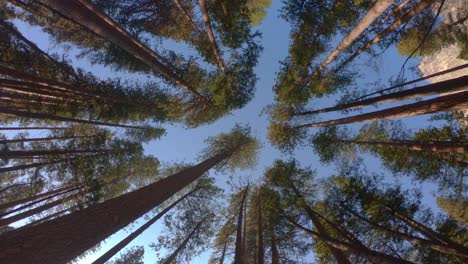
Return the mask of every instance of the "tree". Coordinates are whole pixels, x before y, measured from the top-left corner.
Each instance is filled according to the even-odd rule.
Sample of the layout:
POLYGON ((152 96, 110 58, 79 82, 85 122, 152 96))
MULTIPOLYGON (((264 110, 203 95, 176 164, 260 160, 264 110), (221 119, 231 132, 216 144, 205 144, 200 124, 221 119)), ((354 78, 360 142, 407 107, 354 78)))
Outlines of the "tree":
POLYGON ((44 223, 14 230, 2 236, 1 247, 6 248, 14 246, 14 241, 22 241, 21 237, 28 237, 34 248, 29 248, 30 254, 10 254, 3 257, 5 259, 33 259, 39 256, 43 260, 50 259, 56 261, 60 259, 66 261, 72 259, 136 219, 151 209, 157 206, 182 189, 200 177, 208 170, 224 161, 228 167, 233 168, 234 164, 245 165, 245 159, 249 159, 254 153, 246 153, 245 150, 253 150, 247 145, 257 143, 249 134, 249 129, 237 126, 228 134, 223 134, 216 138, 211 139, 212 145, 209 149, 212 156, 198 164, 147 186, 106 201, 72 213, 60 218, 51 220, 44 223), (79 234, 79 239, 74 239, 72 245, 63 243, 63 238, 74 237, 79 234), (48 249, 55 248, 46 254, 43 250, 44 243, 34 243, 33 241, 44 241, 46 239, 48 249), (33 233, 39 234, 43 233, 54 234, 46 237, 39 235, 32 237, 33 233), (163 193, 159 190, 168 190, 163 193), (232 160, 226 160, 232 157, 232 160))
POLYGON ((124 252, 115 260, 110 263, 114 264, 144 264, 143 258, 144 254, 144 247, 142 246, 136 246, 129 249, 124 252))

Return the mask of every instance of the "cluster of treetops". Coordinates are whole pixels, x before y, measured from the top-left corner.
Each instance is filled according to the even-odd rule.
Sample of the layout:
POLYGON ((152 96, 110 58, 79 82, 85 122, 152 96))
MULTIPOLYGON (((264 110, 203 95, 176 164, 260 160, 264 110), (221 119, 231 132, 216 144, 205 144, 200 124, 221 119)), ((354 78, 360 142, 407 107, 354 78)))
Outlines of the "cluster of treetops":
MULTIPOLYGON (((355 58, 365 52, 377 55, 396 43, 400 53, 407 56, 435 54, 446 46, 455 44, 461 47, 460 58, 467 58, 466 9, 450 20, 439 21, 440 11, 451 1, 389 1, 288 0, 283 3, 282 16, 292 27, 289 55, 282 63, 275 87, 276 101, 269 109, 271 124, 268 137, 274 145, 288 152, 309 142, 324 163, 336 162, 340 170, 332 177, 317 179, 312 169, 302 167, 294 160, 276 160, 257 183, 237 185, 229 196, 226 208, 220 211, 221 190, 207 174, 211 168, 226 173, 254 167, 259 144, 248 128, 237 125, 230 131, 208 139, 198 164, 178 164, 162 168, 157 158, 144 153, 142 145, 165 134, 162 124, 179 123, 190 128, 210 123, 247 104, 253 98, 256 79, 253 69, 261 52, 260 33, 252 29, 264 19, 269 0, 218 1, 192 0, 155 1, 79 0, 9 0, 0 2, 0 131, 0 200, 0 263, 66 263, 96 250, 102 241, 150 212, 155 215, 94 262, 105 263, 159 219, 164 218, 165 230, 151 246, 159 255, 161 263, 187 263, 209 248, 213 249, 210 263, 296 263, 312 254, 318 263, 463 263, 468 260, 466 179, 467 171, 467 133, 459 111, 468 108, 467 76, 401 90, 405 86, 468 67, 464 65, 407 82, 401 75, 387 88, 369 92, 353 87, 358 75, 352 67, 355 58), (14 19, 39 27, 59 45, 72 46, 80 52, 79 56, 112 69, 147 76, 149 81, 106 79, 74 67, 66 57, 44 52, 16 28, 14 19), (386 184, 380 175, 373 175, 356 165, 360 152, 376 155, 392 173, 409 175, 414 180, 436 182, 439 186, 438 204, 447 214, 437 215, 423 205, 419 192, 386 184), (337 111, 345 112, 371 105, 434 96, 430 98, 358 115, 311 123, 316 114, 337 111), (391 119, 439 112, 433 119, 443 124, 413 131, 391 119), (341 94, 342 98, 336 106, 320 109, 312 109, 317 98, 341 94), (175 42, 191 50, 191 56, 162 48, 175 42), (337 35, 345 36, 334 51, 329 52, 329 41, 337 35), (371 121, 356 131, 338 125, 371 121), (324 127, 311 135, 311 127, 324 127)), ((142 263, 143 247, 135 247, 122 254, 114 263, 142 263)))

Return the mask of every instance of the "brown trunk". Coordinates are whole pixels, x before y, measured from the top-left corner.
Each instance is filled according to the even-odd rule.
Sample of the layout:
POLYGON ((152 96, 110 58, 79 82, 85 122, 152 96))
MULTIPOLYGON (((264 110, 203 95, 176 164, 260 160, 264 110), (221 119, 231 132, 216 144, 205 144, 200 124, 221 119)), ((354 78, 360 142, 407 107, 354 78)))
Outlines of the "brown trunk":
POLYGON ((363 100, 321 109, 317 110, 300 112, 293 115, 306 115, 315 114, 348 109, 358 108, 374 104, 391 102, 416 98, 433 95, 440 95, 444 93, 450 93, 455 92, 464 91, 468 90, 468 76, 464 76, 462 77, 453 79, 432 84, 422 86, 389 94, 379 96, 363 100))
POLYGON ((164 260, 163 264, 169 264, 173 263, 180 251, 184 249, 188 242, 193 236, 200 228, 205 220, 204 218, 203 220, 199 222, 196 226, 191 232, 183 241, 179 246, 169 257, 164 260))
POLYGON ((359 214, 353 210, 345 206, 343 206, 346 210, 359 219, 378 229, 382 230, 394 236, 407 241, 411 243, 431 248, 434 250, 447 254, 456 255, 464 258, 468 258, 468 249, 463 250, 466 252, 461 251, 455 248, 451 248, 442 244, 438 241, 432 241, 403 233, 378 224, 374 222, 359 214))
POLYGON ((468 109, 468 91, 442 96, 436 98, 410 104, 389 108, 382 110, 363 114, 344 118, 308 124, 297 126, 293 128, 320 127, 343 124, 381 120, 408 117, 426 114, 431 114, 439 112, 444 112, 462 110, 468 109))
POLYGON ((160 73, 181 87, 186 89, 199 99, 206 101, 206 98, 197 91, 173 72, 171 68, 175 68, 171 65, 165 65, 160 61, 167 62, 164 58, 130 35, 114 21, 100 10, 95 4, 87 0, 68 1, 56 0, 40 0, 38 2, 55 11, 61 15, 77 23, 112 43, 120 47, 160 73))
POLYGON ((75 118, 59 116, 50 114, 40 113, 34 113, 13 109, 15 108, 0 107, 0 113, 5 114, 21 117, 34 119, 47 120, 53 120, 63 122, 70 122, 82 124, 97 125, 116 127, 126 128, 141 129, 145 129, 144 127, 125 125, 103 122, 88 120, 79 119, 75 118))
POLYGON ((31 222, 23 226, 23 227, 28 226, 30 226, 38 224, 46 221, 55 217, 57 217, 68 211, 69 211, 76 207, 77 206, 73 206, 73 207, 65 209, 49 215, 45 217, 31 222))
POLYGON ((13 143, 30 142, 42 141, 57 140, 80 139, 78 138, 91 138, 95 136, 56 136, 58 137, 54 137, 36 138, 26 138, 12 139, 0 140, 0 144, 9 144, 13 143))
POLYGON ((417 151, 427 151, 445 153, 459 153, 461 154, 468 153, 468 142, 462 141, 463 142, 440 141, 425 142, 423 141, 401 140, 395 141, 357 141, 342 141, 340 142, 349 143, 363 145, 367 145, 379 147, 389 147, 401 149, 405 149, 417 151))
POLYGON ((257 195, 257 216, 258 214, 257 223, 257 250, 258 248, 257 257, 257 264, 264 264, 264 253, 263 232, 262 214, 261 197, 261 192, 259 188, 257 195))
MULTIPOLYGON (((303 207, 313 224, 317 229, 320 234, 326 238, 331 238, 330 234, 327 231, 318 218, 313 212, 313 211, 306 202, 306 201, 300 192, 294 184, 289 178, 288 182, 290 186, 297 198, 301 201, 302 201, 303 207)), ((332 254, 335 258, 338 263, 341 264, 351 264, 351 263, 348 258, 344 251, 343 251, 338 248, 332 246, 328 246, 332 254)))
POLYGON ((272 264, 280 264, 279 257, 279 253, 278 251, 276 237, 274 228, 273 223, 270 222, 270 226, 269 230, 270 234, 271 250, 271 252, 272 264))
POLYGON ((62 193, 65 191, 71 191, 77 189, 83 188, 85 186, 81 185, 79 186, 75 185, 70 186, 64 187, 49 191, 26 198, 6 203, 0 205, 0 210, 4 210, 3 209, 12 207, 29 202, 45 197, 50 197, 50 196, 55 194, 62 193))
MULTIPOLYGON (((16 183, 18 184, 13 184, 4 188, 0 190, 0 194, 10 189, 15 187, 29 185, 29 183, 16 183)), ((4 208, 2 206, 4 205, 0 205, 0 210, 4 208)))
POLYGON ((68 128, 69 127, 0 127, 0 131, 3 130, 8 130, 6 131, 13 130, 64 130, 68 128))
POLYGON ((204 20, 206 30, 208 38, 212 46, 219 68, 221 69, 224 74, 227 74, 227 70, 218 45, 215 37, 213 31, 208 13, 206 6, 206 1, 204 0, 198 0, 199 5, 203 20, 204 20))
POLYGON ((189 14, 183 6, 181 2, 178 0, 173 0, 174 3, 179 10, 183 15, 185 18, 190 24, 195 31, 200 35, 202 35, 202 33, 200 29, 198 27, 194 22, 191 15, 189 14))
POLYGON ((341 250, 352 251, 364 257, 370 261, 375 263, 388 264, 392 264, 396 263, 401 264, 415 264, 412 262, 408 261, 389 255, 376 251, 370 249, 366 247, 362 247, 357 245, 353 243, 349 243, 337 240, 332 238, 326 237, 319 233, 311 230, 301 225, 296 222, 291 218, 285 215, 282 215, 287 218, 288 222, 293 226, 301 230, 310 235, 314 238, 322 241, 332 247, 341 250))
POLYGON ((158 220, 183 200, 199 189, 194 189, 189 192, 174 202, 169 206, 163 210, 144 224, 122 240, 117 244, 106 252, 103 255, 93 262, 93 264, 104 264, 122 249, 137 237, 141 234, 158 220))
POLYGON ((61 159, 57 160, 48 162, 41 162, 28 164, 12 166, 10 167, 4 167, 0 168, 0 173, 6 173, 20 170, 24 170, 32 168, 37 168, 49 165, 58 164, 56 163, 61 163, 71 160, 69 159, 61 159))
POLYGON ((373 6, 354 28, 351 31, 340 43, 335 50, 331 52, 328 56, 320 65, 318 69, 319 73, 323 71, 327 66, 337 58, 339 54, 351 45, 374 21, 384 13, 387 9, 395 0, 377 0, 373 6))
POLYGON ((224 260, 227 246, 227 242, 225 242, 223 247, 222 254, 220 259, 220 263, 218 264, 224 264, 224 260))
POLYGON ((381 32, 370 41, 356 51, 336 68, 331 72, 332 75, 340 70, 345 66, 356 58, 360 54, 372 46, 377 43, 384 37, 399 27, 399 26, 408 21, 425 9, 430 6, 432 0, 421 0, 414 8, 407 13, 402 16, 398 18, 389 26, 381 32))
POLYGON ((239 210, 239 214, 237 223, 236 240, 235 249, 234 264, 243 264, 243 247, 242 249, 243 243, 243 224, 244 205, 248 190, 248 186, 247 186, 244 191, 242 197, 239 210))
POLYGON ((7 263, 65 263, 72 260, 87 250, 140 217, 153 208, 159 205, 173 195, 200 177, 211 168, 230 156, 231 152, 217 155, 189 168, 147 186, 106 201, 52 220, 33 226, 16 229, 1 235, 0 246, 5 254, 0 254, 0 262, 7 263), (28 249, 22 250, 24 241, 28 241, 28 249))
POLYGON ((81 192, 65 197, 61 198, 52 202, 46 204, 32 209, 15 215, 7 218, 0 219, 0 227, 2 227, 26 218, 37 214, 47 210, 64 203, 66 201, 71 198, 77 197, 78 196, 82 194, 81 192))
POLYGON ((80 154, 99 153, 103 153, 110 152, 110 150, 67 150, 59 149, 57 150, 40 150, 22 151, 18 151, 14 150, 10 151, 4 151, 0 152, 0 158, 7 159, 12 159, 24 157, 32 157, 49 156, 64 155, 66 156, 72 154, 80 154))

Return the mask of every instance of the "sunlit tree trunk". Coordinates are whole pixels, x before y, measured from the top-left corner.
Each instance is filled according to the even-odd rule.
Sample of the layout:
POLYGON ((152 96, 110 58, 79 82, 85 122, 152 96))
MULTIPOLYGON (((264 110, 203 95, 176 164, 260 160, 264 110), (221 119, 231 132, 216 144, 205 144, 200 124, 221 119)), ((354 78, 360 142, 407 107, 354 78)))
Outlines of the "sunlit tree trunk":
POLYGON ((363 114, 344 118, 296 126, 293 128, 317 127, 321 127, 334 125, 373 121, 390 119, 408 117, 426 114, 431 114, 441 112, 455 111, 468 109, 468 91, 460 92, 453 94, 441 96, 436 98, 410 104, 389 108, 382 110, 363 114))
POLYGON ((90 248, 135 220, 196 180, 212 167, 229 157, 233 153, 221 153, 200 163, 147 186, 101 203, 37 225, 16 229, 2 235, 0 241, 0 247, 3 251, 8 253, 0 255, 0 262, 7 263, 65 263, 72 260, 90 248), (24 241, 28 241, 31 246, 24 250, 21 250, 24 241))

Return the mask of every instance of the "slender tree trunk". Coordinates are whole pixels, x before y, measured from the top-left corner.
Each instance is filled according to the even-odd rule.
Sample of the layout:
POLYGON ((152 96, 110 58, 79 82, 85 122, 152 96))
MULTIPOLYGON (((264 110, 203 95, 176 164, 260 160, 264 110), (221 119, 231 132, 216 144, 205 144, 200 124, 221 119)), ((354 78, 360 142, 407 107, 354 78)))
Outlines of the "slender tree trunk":
POLYGON ((377 263, 386 264, 396 264, 394 263, 403 264, 415 264, 412 262, 408 261, 389 255, 376 251, 370 249, 366 247, 361 247, 355 244, 341 241, 332 238, 326 237, 319 233, 311 230, 299 224, 289 217, 284 215, 287 219, 290 224, 295 227, 301 230, 310 235, 315 239, 320 240, 334 248, 342 250, 352 251, 364 257, 370 261, 377 263))
POLYGON ((12 207, 29 202, 45 197, 50 197, 50 196, 55 194, 62 193, 65 191, 70 191, 82 188, 85 187, 82 185, 74 185, 70 186, 64 187, 49 191, 26 198, 6 203, 0 205, 0 210, 4 210, 3 209, 12 207))
POLYGON ((73 207, 65 209, 49 215, 45 217, 31 222, 23 226, 23 227, 28 226, 30 226, 38 224, 46 221, 55 217, 58 217, 64 213, 71 210, 77 206, 73 206, 73 207))
POLYGON ((345 66, 356 58, 360 54, 378 42, 387 35, 392 32, 404 23, 408 21, 425 9, 430 6, 432 0, 421 0, 414 8, 404 15, 397 19, 389 26, 368 42, 363 46, 356 51, 349 57, 342 62, 338 67, 331 71, 332 75, 341 70, 345 66))
POLYGON ((227 75, 227 70, 216 40, 211 24, 208 12, 206 6, 206 1, 204 0, 198 0, 199 5, 203 20, 204 20, 206 30, 208 37, 209 40, 211 44, 219 67, 225 75, 226 73, 227 75))
POLYGON ((442 112, 462 110, 468 109, 468 91, 442 96, 436 98, 414 103, 385 109, 373 112, 332 120, 296 126, 293 128, 317 127, 321 127, 334 125, 373 121, 406 117, 442 112))
POLYGON ((280 264, 279 259, 279 253, 278 251, 276 237, 273 223, 270 222, 270 228, 269 226, 271 248, 271 252, 272 264, 280 264))
POLYGON ((76 139, 85 138, 91 138, 95 136, 52 136, 54 137, 36 138, 26 138, 12 139, 0 140, 0 144, 10 144, 14 143, 31 142, 43 141, 60 140, 76 139))
POLYGON ((82 124, 95 125, 109 126, 114 127, 128 128, 137 129, 146 129, 143 127, 118 124, 96 121, 79 119, 75 118, 59 116, 51 114, 41 113, 34 113, 13 109, 15 108, 0 107, 0 113, 21 117, 34 119, 47 120, 53 120, 63 122, 70 122, 82 124))
POLYGON ((169 206, 156 215, 144 224, 122 240, 96 260, 92 264, 103 264, 105 263, 121 250, 137 237, 141 234, 158 220, 183 200, 199 189, 194 189, 189 192, 174 202, 169 206))
POLYGON ((363 107, 375 104, 392 102, 401 100, 405 100, 427 96, 434 95, 440 95, 446 93, 450 93, 464 91, 468 91, 468 76, 464 76, 458 78, 418 87, 393 93, 379 96, 363 100, 335 106, 311 111, 305 111, 292 114, 298 116, 322 113, 363 107))
POLYGON ((389 228, 376 223, 359 214, 346 206, 343 206, 346 210, 359 219, 367 223, 375 228, 382 230, 394 236, 407 241, 411 243, 419 245, 424 247, 428 247, 440 252, 446 254, 456 255, 464 258, 468 258, 468 249, 463 250, 466 252, 461 251, 455 248, 451 248, 445 245, 440 243, 440 241, 433 241, 414 236, 403 233, 389 228))
POLYGON ((40 150, 22 151, 18 151, 14 150, 10 151, 6 151, 0 152, 0 158, 6 159, 27 158, 32 158, 44 156, 50 156, 63 155, 68 156, 72 154, 77 154, 100 153, 106 153, 111 151, 109 150, 67 150, 59 149, 57 150, 40 150))
MULTIPOLYGON (((20 186, 28 185, 30 184, 24 183, 15 183, 17 184, 13 184, 6 187, 0 190, 0 194, 12 188, 20 186)), ((3 209, 3 205, 0 205, 0 210, 3 209)))
POLYGON ((0 131, 5 130, 9 131, 14 130, 64 130, 68 128, 69 127, 0 127, 0 131))
POLYGON ((13 230, 0 236, 0 247, 6 254, 0 255, 0 262, 9 263, 65 263, 72 260, 90 248, 135 220, 153 208, 157 206, 182 189, 199 178, 212 167, 229 157, 233 153, 224 153, 212 157, 200 163, 147 186, 101 203, 37 225, 13 230), (24 250, 21 250, 25 240, 32 246, 24 250))
POLYGON ((245 202, 248 190, 248 186, 247 186, 244 191, 241 201, 239 210, 239 214, 237 223, 236 240, 235 249, 234 264, 243 264, 243 247, 242 249, 243 243, 243 218, 245 202))
POLYGON ((347 48, 368 28, 377 18, 381 16, 394 1, 395 0, 377 0, 373 6, 354 28, 351 31, 340 43, 328 56, 320 65, 318 69, 319 73, 323 71, 327 66, 337 58, 339 54, 347 48))
POLYGON ((205 220, 204 218, 203 220, 199 222, 196 226, 191 232, 183 241, 179 246, 169 257, 164 260, 163 264, 169 264, 173 263, 180 251, 184 249, 188 242, 193 236, 200 228, 205 220))
POLYGON ((71 160, 69 159, 61 159, 52 161, 45 162, 31 163, 29 164, 17 165, 9 167, 4 167, 0 168, 0 173, 6 173, 20 170, 24 170, 32 168, 38 168, 50 165, 61 163, 71 160))
POLYGON ((65 197, 64 197, 49 203, 29 210, 15 215, 7 218, 0 219, 0 227, 2 227, 18 221, 50 209, 61 204, 62 204, 69 199, 72 198, 76 197, 82 194, 81 192, 65 197))
MULTIPOLYGON (((326 238, 331 238, 330 234, 327 232, 325 228, 320 221, 313 212, 313 211, 306 202, 306 201, 300 192, 294 184, 289 178, 288 182, 295 195, 296 195, 303 204, 303 209, 304 209, 311 220, 313 224, 317 229, 320 234, 326 238)), ((351 263, 348 258, 344 251, 337 248, 329 245, 329 248, 332 254, 335 258, 338 263, 341 264, 351 264, 351 263)))
POLYGON ((197 91, 173 72, 171 68, 175 67, 171 65, 165 65, 160 61, 167 62, 164 58, 133 37, 122 28, 118 24, 105 14, 93 3, 87 0, 68 1, 56 0, 39 0, 38 2, 51 9, 63 16, 79 24, 112 43, 120 47, 160 73, 168 79, 174 82, 179 86, 188 90, 195 96, 205 102, 206 98, 197 91))
POLYGON ((257 246, 258 250, 257 255, 257 264, 264 264, 264 253, 263 232, 262 212, 261 199, 261 192, 259 188, 257 195, 257 212, 258 210, 257 216, 258 214, 257 223, 257 246))
POLYGON ((342 141, 340 142, 348 143, 373 146, 380 147, 389 147, 401 149, 405 149, 417 151, 428 151, 442 153, 459 153, 461 154, 468 153, 468 142, 466 141, 459 142, 445 141, 434 141, 430 142, 418 141, 407 140, 385 141, 365 141, 353 140, 351 141, 342 141))
POLYGON ((222 254, 220 260, 220 264, 224 264, 225 255, 227 246, 227 242, 225 242, 223 247, 222 254))
POLYGON ((173 0, 174 3, 179 10, 183 15, 188 22, 189 22, 192 27, 199 35, 203 35, 203 33, 202 32, 194 22, 192 18, 192 17, 183 6, 181 2, 178 0, 173 0))

